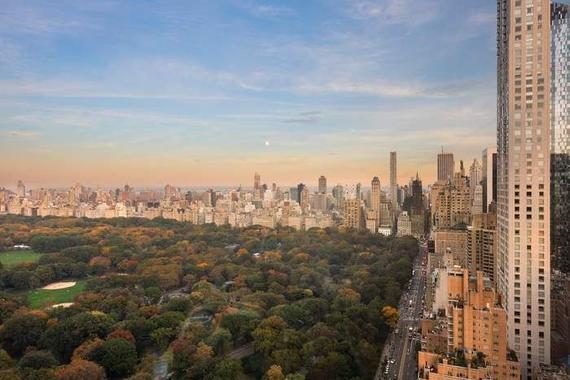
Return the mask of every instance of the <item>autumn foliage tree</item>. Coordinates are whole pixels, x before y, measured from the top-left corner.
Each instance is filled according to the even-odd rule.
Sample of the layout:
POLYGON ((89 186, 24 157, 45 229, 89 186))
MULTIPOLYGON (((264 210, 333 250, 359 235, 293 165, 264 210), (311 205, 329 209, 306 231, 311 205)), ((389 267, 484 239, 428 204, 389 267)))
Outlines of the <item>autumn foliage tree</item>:
POLYGON ((100 366, 93 362, 81 359, 75 359, 70 364, 57 368, 55 371, 55 377, 59 380, 105 380, 106 378, 104 369, 100 366))

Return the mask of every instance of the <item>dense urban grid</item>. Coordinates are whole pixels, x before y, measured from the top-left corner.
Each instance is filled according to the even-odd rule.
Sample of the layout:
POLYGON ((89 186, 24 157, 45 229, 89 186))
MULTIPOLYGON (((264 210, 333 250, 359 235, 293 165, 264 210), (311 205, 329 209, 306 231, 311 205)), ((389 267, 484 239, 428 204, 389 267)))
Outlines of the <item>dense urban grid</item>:
POLYGON ((315 180, 316 185, 282 186, 254 172, 252 185, 220 188, 184 188, 168 184, 161 189, 126 186, 115 189, 76 184, 68 188, 27 188, 22 181, 0 189, 0 379, 262 379, 275 380, 328 379, 492 379, 557 380, 570 378, 570 110, 568 106, 570 50, 569 5, 544 0, 497 0, 497 145, 482 147, 480 157, 456 160, 457 152, 433 152, 437 180, 430 185, 423 183, 419 172, 405 184, 398 183, 398 152, 385 152, 389 159, 389 178, 373 177, 368 184, 330 184, 324 174, 315 180))

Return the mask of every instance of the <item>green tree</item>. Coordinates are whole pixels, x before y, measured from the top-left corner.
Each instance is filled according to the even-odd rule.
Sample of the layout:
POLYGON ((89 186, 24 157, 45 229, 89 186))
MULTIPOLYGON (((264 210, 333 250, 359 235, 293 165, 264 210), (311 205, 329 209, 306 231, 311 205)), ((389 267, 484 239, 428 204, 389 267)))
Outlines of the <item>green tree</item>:
POLYGON ((13 367, 15 363, 15 362, 5 350, 1 349, 0 350, 0 371, 2 370, 6 370, 13 367))
POLYGON ((243 369, 240 361, 235 359, 226 358, 222 360, 215 366, 212 375, 208 378, 211 380, 236 380, 240 379, 243 375, 243 369))
POLYGON ((137 352, 134 344, 123 339, 114 338, 105 341, 101 347, 93 352, 92 359, 97 363, 104 367, 109 377, 125 377, 131 375, 134 371, 137 361, 137 352))
POLYGON ((45 368, 53 368, 59 364, 51 352, 47 351, 39 351, 31 351, 26 353, 19 361, 18 366, 21 369, 33 369, 35 370, 45 368))
POLYGON ((9 353, 13 356, 21 356, 28 346, 36 346, 45 330, 46 324, 46 319, 34 314, 18 314, 7 320, 0 329, 0 339, 4 348, 9 353))

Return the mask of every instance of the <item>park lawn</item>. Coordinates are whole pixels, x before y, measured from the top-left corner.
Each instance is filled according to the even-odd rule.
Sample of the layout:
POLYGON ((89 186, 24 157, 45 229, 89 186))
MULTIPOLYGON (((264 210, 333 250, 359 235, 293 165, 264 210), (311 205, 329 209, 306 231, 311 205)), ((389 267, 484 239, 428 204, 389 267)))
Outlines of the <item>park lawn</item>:
POLYGON ((72 302, 76 296, 84 291, 86 285, 85 281, 78 281, 75 286, 69 288, 54 290, 48 290, 39 288, 30 290, 27 295, 27 299, 29 306, 33 309, 39 309, 51 305, 63 303, 72 302))
POLYGON ((41 253, 37 253, 32 250, 9 250, 11 251, 0 252, 0 262, 3 266, 7 267, 11 267, 15 266, 19 264, 28 263, 32 263, 37 262, 42 255, 41 253))

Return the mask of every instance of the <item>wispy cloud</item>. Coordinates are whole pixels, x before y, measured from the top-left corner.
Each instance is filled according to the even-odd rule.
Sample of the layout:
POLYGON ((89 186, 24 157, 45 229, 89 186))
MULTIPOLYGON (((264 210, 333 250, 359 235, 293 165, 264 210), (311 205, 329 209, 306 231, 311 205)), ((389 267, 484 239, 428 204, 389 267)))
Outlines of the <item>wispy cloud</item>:
POLYGON ((299 124, 313 124, 319 122, 322 116, 322 113, 318 111, 310 111, 306 112, 303 112, 293 117, 282 120, 282 122, 286 123, 299 124))
POLYGON ((267 17, 271 18, 280 17, 286 17, 295 15, 296 13, 293 9, 285 6, 269 4, 268 2, 262 2, 250 0, 240 0, 237 4, 241 8, 246 10, 255 16, 260 17, 267 17))
POLYGON ((434 19, 437 14, 437 7, 435 2, 428 0, 348 0, 347 3, 349 14, 356 19, 371 19, 378 20, 386 24, 401 24, 411 26, 419 26, 434 19))
POLYGON ((32 35, 41 35, 45 37, 48 34, 60 34, 78 30, 79 29, 90 28, 94 25, 86 17, 79 12, 74 12, 78 9, 71 5, 65 13, 62 8, 54 4, 50 4, 43 7, 33 6, 28 2, 24 2, 12 0, 5 0, 0 10, 0 31, 10 34, 20 33, 32 35))
POLYGON ((38 137, 40 134, 38 132, 27 130, 9 130, 11 131, 1 132, 0 133, 6 136, 20 138, 31 138, 38 137))

